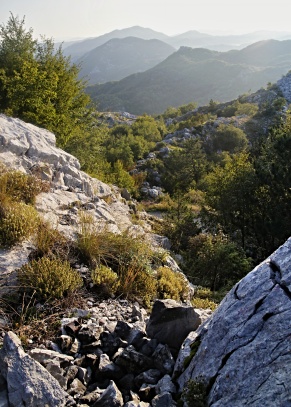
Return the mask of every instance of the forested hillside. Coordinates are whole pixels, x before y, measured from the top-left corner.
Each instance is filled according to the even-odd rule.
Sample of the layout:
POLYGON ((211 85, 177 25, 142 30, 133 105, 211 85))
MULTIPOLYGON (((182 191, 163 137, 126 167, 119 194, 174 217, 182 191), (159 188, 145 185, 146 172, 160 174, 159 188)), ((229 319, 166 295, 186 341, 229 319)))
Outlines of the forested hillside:
POLYGON ((155 67, 144 72, 132 75, 120 81, 87 87, 86 91, 98 105, 100 110, 120 111, 124 110, 136 114, 156 114, 161 113, 169 106, 177 107, 195 100, 200 105, 206 104, 211 99, 223 102, 233 99, 246 92, 255 91, 261 87, 266 86, 268 82, 274 82, 289 71, 291 60, 291 40, 283 41, 277 41, 273 40, 256 43, 239 51, 220 52, 203 49, 183 47, 155 67))

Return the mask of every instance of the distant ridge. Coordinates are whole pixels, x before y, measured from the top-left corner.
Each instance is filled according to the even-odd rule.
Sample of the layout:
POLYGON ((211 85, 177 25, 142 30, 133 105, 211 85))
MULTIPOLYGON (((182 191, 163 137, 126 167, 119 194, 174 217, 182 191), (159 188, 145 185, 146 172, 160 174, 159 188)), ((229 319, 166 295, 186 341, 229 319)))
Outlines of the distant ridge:
POLYGON ((77 61, 81 67, 80 76, 88 79, 88 84, 93 84, 119 80, 131 74, 138 72, 142 72, 153 67, 165 59, 176 50, 175 48, 159 40, 155 39, 146 40, 135 37, 125 37, 127 38, 112 39, 102 45, 91 50, 77 61))
POLYGON ((168 36, 162 33, 153 30, 148 28, 144 28, 139 26, 135 26, 127 28, 113 31, 105 34, 98 37, 90 38, 72 43, 67 47, 65 43, 63 47, 64 49, 64 54, 71 57, 74 62, 88 52, 99 46, 103 45, 111 39, 131 37, 135 37, 143 39, 158 39, 162 41, 167 40, 168 36))
POLYGON ((201 47, 213 50, 224 51, 235 49, 241 49, 255 42, 268 39, 275 39, 280 40, 291 39, 291 32, 261 31, 238 35, 212 35, 193 30, 173 36, 169 36, 163 33, 151 29, 137 26, 121 29, 110 32, 97 37, 89 38, 81 40, 64 42, 63 45, 64 54, 71 57, 73 61, 75 61, 90 51, 112 39, 117 38, 125 38, 131 36, 143 39, 158 39, 169 44, 177 49, 181 46, 188 46, 194 48, 201 47))
POLYGON ((194 101, 200 105, 208 103, 211 98, 222 102, 233 99, 250 90, 255 91, 269 82, 275 82, 290 70, 291 62, 291 40, 282 41, 271 40, 258 42, 241 50, 225 52, 212 51, 201 48, 195 49, 183 47, 156 66, 144 72, 131 75, 118 82, 114 82, 88 87, 87 91, 98 104, 99 109, 116 111, 120 110, 129 111, 135 114, 141 114, 145 113, 156 114, 163 112, 168 106, 177 106, 194 101))

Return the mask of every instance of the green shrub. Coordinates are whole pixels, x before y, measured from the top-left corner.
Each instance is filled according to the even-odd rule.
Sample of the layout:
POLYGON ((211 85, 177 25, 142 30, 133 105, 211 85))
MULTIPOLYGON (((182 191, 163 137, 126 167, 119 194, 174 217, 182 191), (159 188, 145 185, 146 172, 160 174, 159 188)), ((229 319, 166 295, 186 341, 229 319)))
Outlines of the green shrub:
POLYGON ((218 304, 213 301, 209 299, 206 299, 194 297, 191 301, 192 305, 194 308, 205 309, 210 309, 213 311, 217 308, 218 304))
POLYGON ((49 183, 45 182, 38 178, 32 175, 27 175, 19 171, 5 171, 2 166, 2 172, 0 175, 0 191, 11 197, 13 200, 22 201, 28 204, 34 204, 36 196, 40 193, 49 191, 49 183))
POLYGON ((7 201, 4 205, 0 203, 0 246, 11 246, 21 241, 33 233, 35 230, 39 221, 38 214, 34 208, 21 202, 15 203, 7 205, 7 201))
POLYGON ((210 290, 209 288, 204 287, 200 287, 196 290, 195 291, 194 296, 191 301, 193 307, 203 309, 211 309, 213 312, 217 307, 218 305, 215 298, 215 293, 210 290))
POLYGON ((205 287, 200 287, 196 290, 195 295, 195 297, 197 297, 201 299, 207 299, 212 298, 212 292, 209 288, 205 287))
POLYGON ((111 269, 110 268, 103 265, 100 265, 93 270, 91 275, 94 284, 102 288, 102 292, 103 291, 107 294, 115 294, 118 286, 118 275, 111 269))
POLYGON ((38 299, 45 300, 57 298, 60 298, 69 291, 73 291, 82 286, 83 282, 79 273, 71 268, 68 262, 64 262, 59 259, 51 259, 47 257, 43 257, 38 260, 34 260, 29 263, 24 265, 18 270, 17 275, 20 286, 26 291, 31 292, 35 291, 38 299))
POLYGON ((137 277, 133 286, 134 292, 136 297, 142 300, 145 305, 145 306, 150 307, 150 303, 157 297, 157 282, 155 278, 151 272, 149 271, 141 271, 137 276, 137 277))
POLYGON ((192 379, 188 381, 188 382, 182 393, 182 399, 186 401, 188 407, 207 407, 207 397, 208 395, 207 386, 204 378, 200 377, 198 377, 194 380, 192 379))
POLYGON ((189 288, 188 283, 185 277, 182 273, 176 272, 167 267, 160 267, 157 271, 157 289, 159 298, 171 298, 178 301, 187 299, 189 295, 189 288))

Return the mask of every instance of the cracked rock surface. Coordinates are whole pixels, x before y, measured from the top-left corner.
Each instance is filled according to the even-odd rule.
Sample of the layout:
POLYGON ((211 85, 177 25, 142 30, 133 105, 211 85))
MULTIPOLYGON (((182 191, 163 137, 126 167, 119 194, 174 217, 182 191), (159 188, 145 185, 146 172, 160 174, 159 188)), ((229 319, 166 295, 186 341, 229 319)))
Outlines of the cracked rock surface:
POLYGON ((204 377, 209 390, 208 405, 212 407, 271 406, 291 406, 291 384, 290 380, 291 358, 291 237, 282 246, 238 283, 231 290, 209 320, 198 329, 196 340, 201 340, 198 350, 187 368, 177 380, 181 391, 189 379, 200 380, 204 377))

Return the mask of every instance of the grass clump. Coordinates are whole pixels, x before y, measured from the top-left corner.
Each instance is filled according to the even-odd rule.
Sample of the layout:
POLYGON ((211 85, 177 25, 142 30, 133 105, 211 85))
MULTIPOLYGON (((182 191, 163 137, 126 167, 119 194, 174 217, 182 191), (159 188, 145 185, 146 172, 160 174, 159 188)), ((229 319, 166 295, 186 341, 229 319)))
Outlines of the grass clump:
POLYGON ((166 298, 171 298, 178 301, 187 299, 189 295, 189 288, 188 283, 185 277, 182 273, 176 272, 167 267, 159 267, 157 271, 157 289, 159 298, 168 299, 166 298))
POLYGON ((22 266, 18 271, 17 275, 20 286, 22 286, 25 291, 31 292, 35 292, 38 299, 45 300, 60 298, 68 292, 71 292, 82 286, 83 282, 79 273, 71 268, 69 263, 56 258, 54 260, 47 257, 43 257, 38 260, 34 260, 29 263, 22 266))
POLYGON ((162 264, 168 254, 164 251, 153 251, 149 243, 140 237, 131 237, 128 233, 116 234, 110 232, 106 230, 98 231, 91 214, 81 213, 80 219, 81 221, 80 232, 77 243, 81 258, 95 268, 92 276, 93 282, 101 287, 103 285, 106 291, 134 299, 141 300, 147 307, 154 298, 172 298, 176 300, 184 300, 188 298, 189 294, 189 288, 188 281, 182 273, 177 273, 166 267, 159 267, 156 272, 153 269, 162 264), (117 274, 117 279, 113 278, 113 273, 117 274))
POLYGON ((83 212, 80 216, 80 233, 77 240, 77 245, 81 258, 95 268, 92 277, 100 286, 104 283, 105 293, 108 288, 116 294, 131 298, 140 299, 148 306, 150 301, 156 297, 156 281, 151 269, 151 265, 154 255, 150 245, 140 238, 130 236, 126 233, 117 235, 106 230, 100 231, 98 230, 91 214, 83 212), (112 282, 113 277, 114 272, 117 276, 117 280, 112 282), (112 273, 107 270, 111 269, 112 273))
POLYGON ((7 202, 3 203, 0 199, 0 246, 12 246, 15 244, 20 242, 33 233, 38 225, 39 219, 37 212, 33 207, 22 202, 18 202, 7 204, 7 202))
POLYGON ((41 221, 38 225, 36 231, 33 242, 36 248, 33 254, 33 258, 39 258, 44 256, 54 258, 52 257, 57 257, 65 260, 68 258, 71 244, 70 243, 61 232, 54 228, 46 221, 41 221))

